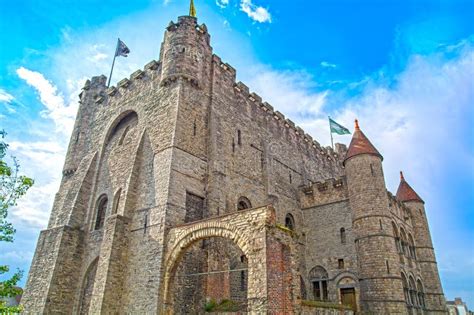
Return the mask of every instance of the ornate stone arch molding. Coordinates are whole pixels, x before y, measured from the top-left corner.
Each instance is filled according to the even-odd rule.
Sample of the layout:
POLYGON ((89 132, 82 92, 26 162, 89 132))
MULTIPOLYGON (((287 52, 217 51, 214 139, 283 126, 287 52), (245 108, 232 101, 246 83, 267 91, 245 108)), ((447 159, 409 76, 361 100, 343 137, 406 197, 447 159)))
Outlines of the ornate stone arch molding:
POLYGON ((340 281, 345 278, 351 278, 354 282, 354 286, 358 287, 359 285, 358 277, 355 273, 348 271, 343 271, 335 276, 332 280, 334 280, 334 281, 339 288, 340 284, 340 281))
MULTIPOLYGON (((269 305, 270 293, 267 288, 273 285, 284 285, 272 278, 272 274, 276 274, 276 271, 272 270, 274 261, 268 262, 267 257, 269 252, 274 253, 275 249, 281 253, 288 252, 288 259, 291 259, 288 249, 292 247, 292 238, 275 227, 275 210, 271 207, 263 207, 233 212, 229 214, 171 228, 168 233, 166 240, 166 251, 164 261, 164 267, 160 297, 162 308, 160 314, 173 314, 173 281, 175 273, 181 258, 189 247, 199 240, 216 237, 225 238, 233 241, 242 251, 248 259, 248 295, 249 311, 260 312, 270 311, 273 305, 269 305)), ((290 292, 294 286, 287 282, 288 297, 299 296, 299 292, 290 292)), ((298 284, 299 278, 295 276, 291 280, 298 284)), ((289 267, 288 274, 293 274, 294 270, 289 267)), ((285 306, 293 309, 293 303, 285 306)))

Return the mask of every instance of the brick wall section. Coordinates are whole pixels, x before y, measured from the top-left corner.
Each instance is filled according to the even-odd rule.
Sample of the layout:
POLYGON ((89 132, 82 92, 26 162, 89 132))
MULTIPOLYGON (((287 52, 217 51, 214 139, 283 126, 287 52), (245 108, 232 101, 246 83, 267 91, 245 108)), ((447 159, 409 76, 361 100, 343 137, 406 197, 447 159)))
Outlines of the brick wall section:
POLYGON ((294 312, 293 298, 291 290, 292 276, 290 254, 290 248, 268 236, 267 241, 266 253, 267 259, 266 265, 267 277, 267 283, 268 311, 271 313, 290 313, 294 312))

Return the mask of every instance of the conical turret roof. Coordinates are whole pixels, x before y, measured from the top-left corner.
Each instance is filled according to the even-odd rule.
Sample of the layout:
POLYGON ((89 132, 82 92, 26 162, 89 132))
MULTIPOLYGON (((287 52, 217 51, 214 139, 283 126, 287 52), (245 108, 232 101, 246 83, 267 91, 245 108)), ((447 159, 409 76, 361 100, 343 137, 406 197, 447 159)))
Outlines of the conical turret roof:
POLYGON ((343 163, 345 164, 346 161, 352 157, 362 154, 369 154, 379 156, 383 160, 382 156, 365 135, 360 129, 358 124, 358 120, 355 120, 355 130, 345 158, 343 163))
POLYGON ((420 197, 414 190, 405 180, 402 171, 400 171, 400 183, 397 191, 396 198, 400 201, 404 202, 411 201, 418 201, 424 203, 424 202, 420 197))

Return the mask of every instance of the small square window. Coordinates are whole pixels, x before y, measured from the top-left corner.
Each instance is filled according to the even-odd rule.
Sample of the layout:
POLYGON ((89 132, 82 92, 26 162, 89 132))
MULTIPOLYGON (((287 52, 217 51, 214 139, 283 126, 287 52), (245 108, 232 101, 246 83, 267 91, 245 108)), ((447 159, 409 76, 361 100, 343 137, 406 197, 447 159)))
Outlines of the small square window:
POLYGON ((344 259, 338 259, 338 269, 344 269, 344 259))

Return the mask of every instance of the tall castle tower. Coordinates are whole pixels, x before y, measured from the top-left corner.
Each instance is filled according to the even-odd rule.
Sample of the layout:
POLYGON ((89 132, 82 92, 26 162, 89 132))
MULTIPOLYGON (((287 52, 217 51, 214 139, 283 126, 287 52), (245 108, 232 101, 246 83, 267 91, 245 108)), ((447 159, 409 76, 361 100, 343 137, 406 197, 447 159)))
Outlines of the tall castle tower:
POLYGON ((427 311, 431 314, 446 314, 446 303, 443 292, 439 275, 434 249, 432 242, 423 200, 420 197, 406 181, 402 172, 400 172, 400 183, 396 195, 397 199, 401 201, 411 210, 413 219, 414 231, 414 236, 416 244, 416 252, 417 260, 420 265, 421 274, 424 280, 424 298, 427 311))
POLYGON ((352 211, 352 227, 354 232, 355 244, 359 265, 360 301, 362 310, 379 314, 389 314, 404 313, 406 309, 404 298, 397 252, 391 227, 391 219, 382 165, 382 156, 360 129, 356 120, 354 134, 344 161, 347 179, 350 204, 352 211))

